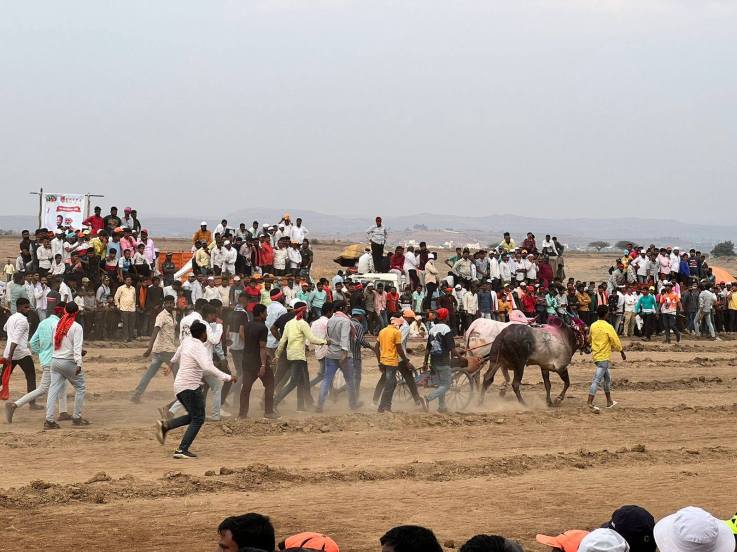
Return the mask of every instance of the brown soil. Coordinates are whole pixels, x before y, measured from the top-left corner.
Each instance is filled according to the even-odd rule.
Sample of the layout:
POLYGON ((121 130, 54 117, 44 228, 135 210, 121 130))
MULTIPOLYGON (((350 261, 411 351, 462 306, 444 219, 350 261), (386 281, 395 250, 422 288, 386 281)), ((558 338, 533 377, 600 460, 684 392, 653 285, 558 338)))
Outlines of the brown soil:
MULTIPOLYGON (((468 412, 445 415, 420 413, 410 404, 396 404, 397 414, 376 414, 369 399, 377 376, 376 361, 366 358, 362 397, 366 405, 358 414, 346 413, 344 399, 329 404, 325 415, 296 414, 291 396, 282 407, 283 419, 274 421, 255 419, 206 424, 192 448, 201 456, 191 461, 172 460, 171 453, 182 433, 177 430, 162 448, 152 433, 157 408, 171 397, 171 378, 156 376, 140 405, 131 404, 128 397, 144 370, 143 341, 129 345, 112 342, 87 343, 88 400, 84 412, 94 425, 76 430, 66 421, 60 431, 42 432, 43 413, 21 408, 11 426, 0 422, 0 519, 5 530, 0 550, 214 550, 216 525, 226 516, 255 510, 271 515, 280 536, 307 529, 330 533, 346 551, 359 552, 378 551, 378 538, 391 526, 408 522, 432 527, 442 542, 459 544, 477 532, 497 533, 519 539, 527 549, 542 550, 534 541, 535 533, 594 527, 605 521, 616 507, 626 503, 640 503, 659 517, 685 505, 698 504, 725 518, 736 510, 734 491, 737 442, 731 430, 737 411, 736 341, 685 340, 681 345, 631 342, 627 362, 615 360, 613 373, 616 408, 592 416, 584 406, 592 369, 589 357, 575 356, 571 370, 573 384, 567 400, 557 409, 546 408, 539 370, 527 370, 522 391, 530 406, 523 408, 510 398, 491 393, 482 407, 472 404, 468 412)), ((572 270, 587 279, 601 278, 602 256, 571 256, 572 270)), ((340 246, 318 249, 322 272, 340 246)), ((19 371, 11 380, 14 398, 25 386, 19 371)), ((256 415, 261 388, 256 384, 252 406, 256 415)), ((10 240, 0 240, 3 256, 13 248, 10 240)), ((553 378, 554 393, 561 383, 553 378)))

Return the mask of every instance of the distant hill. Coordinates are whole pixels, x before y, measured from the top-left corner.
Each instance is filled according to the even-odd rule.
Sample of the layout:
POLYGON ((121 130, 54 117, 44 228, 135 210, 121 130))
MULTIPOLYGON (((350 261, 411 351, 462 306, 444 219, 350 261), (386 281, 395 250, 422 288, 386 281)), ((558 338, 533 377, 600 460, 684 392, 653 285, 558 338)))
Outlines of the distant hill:
MULTIPOLYGON (((684 247, 698 247, 708 251, 717 242, 729 239, 737 242, 737 226, 692 224, 671 220, 660 220, 640 218, 619 218, 605 219, 585 218, 553 219, 526 217, 507 214, 478 217, 424 213, 394 217, 384 217, 392 242, 403 242, 410 239, 427 241, 434 245, 441 245, 448 240, 455 244, 476 243, 486 245, 500 241, 503 231, 510 231, 517 241, 523 239, 526 232, 531 230, 540 241, 546 233, 557 236, 571 247, 586 247, 590 241, 603 240, 613 243, 620 240, 630 240, 646 245, 650 243, 677 245, 684 247)), ((273 224, 287 212, 294 218, 301 216, 312 237, 361 241, 365 239, 365 231, 373 222, 375 208, 367 216, 351 217, 298 209, 244 208, 224 216, 232 227, 243 221, 248 227, 253 220, 273 224)), ((197 216, 180 217, 144 216, 142 222, 154 235, 164 235, 174 237, 192 235, 202 218, 197 216)), ((24 228, 33 229, 35 225, 35 216, 0 216, 0 229, 18 231, 24 228)), ((207 217, 212 229, 220 220, 207 217)))

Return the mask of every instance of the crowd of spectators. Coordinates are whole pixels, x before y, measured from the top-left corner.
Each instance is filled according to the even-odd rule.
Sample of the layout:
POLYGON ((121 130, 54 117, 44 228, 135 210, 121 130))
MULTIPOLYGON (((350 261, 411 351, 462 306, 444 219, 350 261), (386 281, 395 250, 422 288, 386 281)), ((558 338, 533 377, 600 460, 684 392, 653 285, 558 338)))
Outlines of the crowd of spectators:
MULTIPOLYGON (((625 505, 613 512, 611 518, 600 526, 591 530, 568 530, 556 536, 538 534, 535 541, 551 548, 553 552, 654 552, 658 550, 662 552, 734 552, 737 539, 737 516, 725 521, 720 520, 701 508, 686 507, 657 521, 645 508, 634 505, 625 505)), ((340 552, 339 544, 329 536, 320 533, 306 532, 293 535, 277 543, 274 527, 268 517, 255 513, 226 518, 218 527, 219 550, 223 552, 270 552, 287 550, 293 552, 340 552)), ((443 552, 443 547, 431 529, 415 525, 403 525, 392 528, 380 537, 378 543, 380 552, 443 552)), ((479 534, 472 537, 459 547, 460 552, 525 552, 520 542, 497 535, 479 534)), ((451 548, 455 548, 455 543, 446 543, 451 548)))

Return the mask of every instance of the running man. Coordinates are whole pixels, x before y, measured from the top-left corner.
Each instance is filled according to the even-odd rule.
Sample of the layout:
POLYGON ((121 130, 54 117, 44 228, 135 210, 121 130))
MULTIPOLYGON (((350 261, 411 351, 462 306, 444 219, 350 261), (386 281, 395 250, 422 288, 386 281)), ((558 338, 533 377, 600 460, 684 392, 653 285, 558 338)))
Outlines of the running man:
POLYGON ((173 457, 177 459, 185 459, 196 458, 196 454, 192 453, 189 448, 196 437, 205 420, 205 400, 202 388, 202 380, 204 375, 212 376, 223 382, 229 381, 235 383, 238 376, 226 374, 215 367, 212 360, 212 354, 205 345, 208 338, 208 332, 206 324, 199 320, 195 320, 189 328, 189 335, 183 339, 172 359, 173 363, 178 363, 179 367, 174 383, 174 389, 177 399, 187 411, 186 415, 170 420, 159 420, 156 424, 156 438, 163 446, 167 433, 173 429, 187 425, 188 426, 178 447, 175 451, 173 457))
MULTIPOLYGON (((14 303, 16 311, 8 318, 4 328, 7 336, 7 340, 2 360, 2 369, 0 369, 0 379, 4 390, 8 390, 10 377, 14 368, 19 365, 24 373, 27 386, 27 394, 36 389, 36 377, 32 354, 29 348, 29 327, 28 315, 31 310, 30 300, 25 297, 19 297, 14 303)), ((30 403, 30 409, 37 409, 34 399, 30 403)))
POLYGON ((610 391, 611 379, 609 370, 612 350, 620 352, 622 360, 627 360, 619 338, 613 327, 607 320, 609 312, 608 306, 604 304, 597 307, 598 320, 591 325, 590 332, 592 355, 593 360, 596 366, 596 370, 589 393, 588 406, 593 413, 599 413, 600 409, 594 405, 594 400, 599 384, 603 387, 607 401, 607 409, 616 406, 617 402, 612 400, 610 391))
MULTIPOLYGON (((43 372, 41 382, 39 387, 15 401, 6 403, 5 407, 6 421, 11 424, 16 409, 44 395, 49 391, 51 378, 51 367, 53 355, 53 338, 57 324, 65 311, 65 303, 60 303, 54 309, 52 314, 40 322, 29 343, 32 351, 38 354, 43 372)), ((59 405, 60 413, 57 420, 72 420, 67 411, 66 385, 59 397, 59 405)), ((35 409, 43 409, 40 405, 35 409)))
POLYGON ((53 357, 51 367, 51 376, 50 389, 47 396, 46 417, 43 429, 61 429, 55 420, 55 409, 58 398, 64 392, 67 381, 75 388, 75 408, 72 420, 73 426, 88 426, 91 422, 81 417, 86 390, 85 374, 82 370, 83 357, 86 353, 83 349, 83 328, 76 320, 79 313, 79 306, 74 302, 68 302, 65 307, 65 313, 56 325, 53 338, 54 346, 53 357))

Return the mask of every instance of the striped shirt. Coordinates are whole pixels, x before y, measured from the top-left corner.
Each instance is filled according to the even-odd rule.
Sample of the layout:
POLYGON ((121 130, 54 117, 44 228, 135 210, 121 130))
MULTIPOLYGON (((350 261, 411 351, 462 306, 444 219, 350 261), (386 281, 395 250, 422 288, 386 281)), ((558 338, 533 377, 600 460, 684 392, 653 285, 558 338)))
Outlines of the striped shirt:
POLYGON ((362 359, 361 348, 372 349, 371 345, 365 340, 365 331, 361 323, 352 318, 351 323, 355 332, 356 339, 351 341, 351 350, 354 363, 360 363, 362 359))

